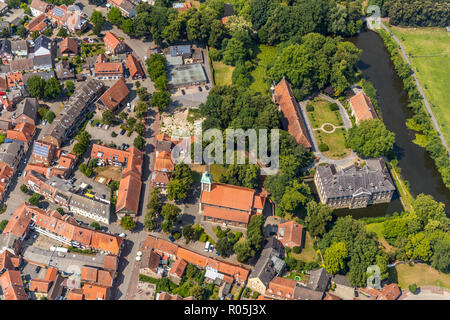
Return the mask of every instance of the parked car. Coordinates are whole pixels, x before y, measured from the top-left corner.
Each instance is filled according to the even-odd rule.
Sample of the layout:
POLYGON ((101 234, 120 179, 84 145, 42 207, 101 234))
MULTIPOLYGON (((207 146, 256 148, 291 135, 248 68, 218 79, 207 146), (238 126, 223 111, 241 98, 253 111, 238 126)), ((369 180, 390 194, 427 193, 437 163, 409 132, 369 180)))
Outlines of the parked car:
POLYGON ((201 93, 202 89, 199 85, 198 89, 201 93))
POLYGON ((94 120, 92 118, 89 122, 89 124, 92 124, 94 120))
POLYGON ((106 125, 104 129, 107 130, 109 129, 109 125, 106 125))
POLYGON ((22 172, 19 171, 18 174, 19 178, 22 174, 22 172))
POLYGON ((120 133, 120 135, 124 135, 126 131, 125 129, 122 129, 120 133))
POLYGON ((181 91, 182 95, 185 95, 186 94, 185 90, 182 89, 181 91))
POLYGON ((71 185, 72 184, 77 180, 76 178, 72 178, 70 181, 71 185))
POLYGON ((213 252, 214 248, 214 246, 212 245, 210 245, 209 252, 213 252))
POLYGON ((47 120, 45 119, 44 118, 43 125, 46 125, 47 124, 47 120))
POLYGON ((119 233, 119 237, 125 238, 126 236, 126 234, 125 233, 121 233, 120 235, 119 233))
POLYGON ((102 199, 106 199, 106 195, 104 194, 102 194, 102 199))
POLYGON ((72 145, 74 141, 74 139, 71 139, 69 144, 72 145))
POLYGON ((205 86, 205 89, 208 90, 209 90, 209 86, 205 86))
POLYGON ((42 267, 38 266, 35 268, 35 272, 38 273, 40 272, 41 268, 42 267))
POLYGON ((33 239, 36 239, 38 235, 39 234, 34 234, 33 237, 33 239))

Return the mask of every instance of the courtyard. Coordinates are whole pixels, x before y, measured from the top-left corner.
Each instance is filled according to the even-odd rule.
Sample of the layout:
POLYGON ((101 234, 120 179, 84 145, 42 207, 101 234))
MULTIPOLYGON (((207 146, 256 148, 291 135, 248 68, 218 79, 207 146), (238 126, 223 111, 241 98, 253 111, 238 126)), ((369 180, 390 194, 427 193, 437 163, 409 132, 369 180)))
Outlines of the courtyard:
POLYGON ((339 107, 335 104, 319 98, 315 98, 307 103, 306 109, 309 121, 310 121, 319 149, 325 156, 331 159, 341 159, 345 158, 351 154, 351 149, 345 147, 345 142, 347 135, 347 131, 339 112, 339 107))

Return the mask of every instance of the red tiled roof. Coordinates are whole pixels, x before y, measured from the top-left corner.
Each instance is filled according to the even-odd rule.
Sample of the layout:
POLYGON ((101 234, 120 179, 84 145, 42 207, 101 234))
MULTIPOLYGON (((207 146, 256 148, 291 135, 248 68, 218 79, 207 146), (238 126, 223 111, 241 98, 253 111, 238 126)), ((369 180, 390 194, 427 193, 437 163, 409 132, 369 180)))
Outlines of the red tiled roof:
POLYGON ((109 297, 109 287, 106 287, 94 284, 85 284, 82 289, 85 300, 107 300, 109 297))
POLYGON ((58 273, 58 271, 57 269, 53 267, 49 267, 47 270, 46 274, 44 279, 46 280, 53 281, 55 280, 58 273))
POLYGON ((110 48, 114 50, 121 42, 121 41, 115 34, 111 32, 107 32, 103 39, 106 45, 110 48))
POLYGON ((0 277, 0 285, 2 289, 5 300, 28 300, 27 295, 23 286, 23 282, 19 271, 15 270, 6 270, 0 277))
POLYGON ((401 295, 401 291, 398 285, 394 283, 391 283, 383 288, 381 291, 380 297, 380 300, 395 300, 401 295))
POLYGON ((49 290, 50 289, 51 281, 42 279, 32 279, 30 282, 29 287, 29 291, 33 291, 41 293, 47 293, 49 290))
POLYGON ((242 223, 248 224, 248 223, 250 219, 250 215, 248 212, 244 212, 230 209, 215 207, 205 205, 203 215, 207 217, 209 217, 221 219, 231 221, 236 221, 242 223))
POLYGON ((373 119, 377 117, 376 113, 369 98, 363 91, 361 91, 350 99, 349 101, 350 105, 352 108, 356 119, 356 123, 359 123, 360 121, 373 119))
POLYGON ((61 55, 63 53, 71 53, 75 55, 79 54, 78 53, 78 43, 76 39, 67 37, 68 38, 63 39, 59 46, 61 55))
POLYGON ((83 291, 80 289, 71 289, 67 297, 68 300, 82 300, 83 298, 83 291))
POLYGON ((116 207, 116 211, 126 209, 136 214, 138 213, 140 195, 141 191, 142 184, 140 176, 134 172, 130 172, 124 177, 120 181, 119 187, 116 207))
POLYGON ((311 148, 311 143, 309 139, 305 124, 297 103, 291 88, 289 84, 284 77, 277 85, 275 88, 275 101, 279 106, 279 108, 282 113, 285 120, 284 126, 287 127, 287 131, 294 137, 298 144, 302 145, 306 148, 311 148))
POLYGON ((292 299, 294 295, 294 291, 296 286, 296 281, 292 279, 283 278, 279 277, 275 277, 272 281, 269 282, 269 285, 266 291, 266 295, 274 295, 279 296, 285 298, 292 299))
POLYGON ((213 183, 209 192, 203 191, 201 197, 201 203, 206 204, 239 210, 252 211, 255 190, 243 187, 219 183, 213 183))
POLYGON ((140 75, 142 78, 145 74, 141 65, 135 56, 131 54, 130 53, 127 57, 126 61, 126 65, 129 70, 130 74, 131 79, 132 78, 136 75, 140 75))
POLYGON ((303 232, 303 226, 299 224, 292 220, 278 225, 278 232, 277 236, 281 243, 286 247, 290 247, 301 246, 302 242, 303 232))
POLYGON ((34 124, 27 122, 23 122, 18 124, 15 128, 7 131, 7 138, 12 140, 16 140, 28 143, 32 138, 36 130, 36 126, 34 124))
POLYGON ((81 270, 81 281, 93 282, 97 282, 98 269, 93 267, 91 267, 83 266, 81 270))
POLYGON ((101 63, 96 63, 95 66, 95 72, 96 76, 101 75, 110 75, 123 74, 123 66, 122 62, 105 62, 101 63))
POLYGON ((111 287, 113 283, 114 276, 114 272, 112 271, 102 270, 98 270, 98 281, 97 279, 98 284, 107 287, 111 287))
POLYGON ((117 269, 118 261, 118 257, 114 255, 106 255, 104 261, 104 268, 105 270, 109 270, 116 271, 117 269))
POLYGON ((130 91, 126 84, 125 79, 122 77, 116 81, 109 89, 105 91, 99 99, 109 110, 114 111, 129 95, 130 91))
POLYGON ((44 21, 48 18, 47 17, 45 13, 43 13, 41 14, 30 21, 26 27, 29 32, 38 31, 40 32, 41 31, 47 27, 47 23, 44 21))
POLYGON ((4 234, 11 233, 19 237, 22 237, 28 228, 28 226, 31 220, 31 214, 27 214, 26 209, 26 203, 24 202, 16 209, 5 228, 3 231, 4 234))
POLYGON ((181 259, 177 259, 172 266, 169 272, 169 274, 174 274, 181 278, 187 266, 187 262, 185 260, 181 259))
POLYGON ((157 171, 165 171, 172 172, 174 168, 174 164, 172 160, 172 157, 170 152, 162 151, 156 156, 154 170, 157 171))

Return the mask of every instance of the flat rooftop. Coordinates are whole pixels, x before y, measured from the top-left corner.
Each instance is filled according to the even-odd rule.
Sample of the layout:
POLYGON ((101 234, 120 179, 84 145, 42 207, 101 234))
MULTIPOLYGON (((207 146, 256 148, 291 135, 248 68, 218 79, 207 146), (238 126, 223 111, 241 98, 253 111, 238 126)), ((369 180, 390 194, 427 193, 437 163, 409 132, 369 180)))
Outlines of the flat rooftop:
POLYGON ((168 80, 169 84, 175 87, 183 86, 192 85, 196 83, 206 83, 207 79, 205 72, 201 64, 189 64, 187 65, 183 65, 174 67, 169 69, 168 74, 168 80))

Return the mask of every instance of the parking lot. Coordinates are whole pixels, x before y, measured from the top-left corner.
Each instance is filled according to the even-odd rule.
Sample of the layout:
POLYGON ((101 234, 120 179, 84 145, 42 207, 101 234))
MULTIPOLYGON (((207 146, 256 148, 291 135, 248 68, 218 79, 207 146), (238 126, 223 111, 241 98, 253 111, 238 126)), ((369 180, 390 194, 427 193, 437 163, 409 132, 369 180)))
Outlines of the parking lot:
POLYGON ((171 90, 173 104, 178 107, 183 106, 190 107, 194 107, 198 106, 202 103, 206 102, 209 91, 212 86, 209 84, 205 85, 188 88, 183 88, 175 89, 171 90))

